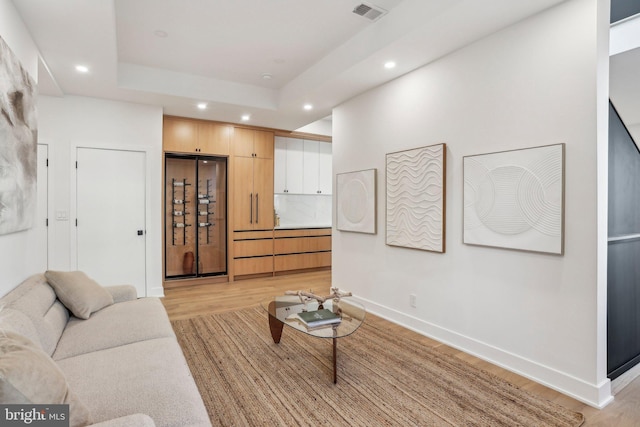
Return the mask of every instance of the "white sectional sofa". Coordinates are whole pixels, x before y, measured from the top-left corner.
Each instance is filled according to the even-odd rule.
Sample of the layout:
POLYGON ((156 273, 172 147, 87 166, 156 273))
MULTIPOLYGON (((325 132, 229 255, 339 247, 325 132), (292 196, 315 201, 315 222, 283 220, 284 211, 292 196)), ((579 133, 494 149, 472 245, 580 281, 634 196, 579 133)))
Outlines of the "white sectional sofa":
POLYGON ((26 403, 39 404, 70 403, 71 425, 130 426, 211 426, 208 415, 162 304, 158 298, 137 298, 135 288, 131 286, 100 287, 80 272, 48 272, 32 276, 0 299, 0 403, 26 403), (36 365, 54 378, 45 390, 38 390, 39 385, 30 384, 23 371, 33 371, 28 358, 33 356, 36 365), (40 392, 49 392, 56 387, 66 380, 63 402, 37 401, 40 392), (57 380, 55 376, 58 369, 65 378, 57 380), (68 278, 72 285, 64 287, 68 278), (91 282, 85 287, 85 278, 91 282), (61 282, 54 285, 48 282, 61 282))

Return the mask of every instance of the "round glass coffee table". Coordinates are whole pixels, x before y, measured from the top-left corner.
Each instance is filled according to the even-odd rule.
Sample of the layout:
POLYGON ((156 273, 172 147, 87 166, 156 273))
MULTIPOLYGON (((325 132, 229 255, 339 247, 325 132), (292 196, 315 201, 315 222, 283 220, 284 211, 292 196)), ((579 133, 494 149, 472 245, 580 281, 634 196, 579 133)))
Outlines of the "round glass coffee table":
POLYGON ((303 303, 297 295, 273 297, 262 302, 262 306, 268 313, 269 326, 274 343, 279 344, 285 324, 297 331, 319 338, 328 338, 333 340, 333 382, 337 383, 337 339, 351 335, 359 328, 365 319, 366 311, 363 306, 349 297, 343 297, 338 300, 329 299, 321 304, 316 301, 303 303), (300 320, 298 313, 306 312, 314 312, 325 308, 337 315, 340 319, 339 323, 310 328, 300 320))

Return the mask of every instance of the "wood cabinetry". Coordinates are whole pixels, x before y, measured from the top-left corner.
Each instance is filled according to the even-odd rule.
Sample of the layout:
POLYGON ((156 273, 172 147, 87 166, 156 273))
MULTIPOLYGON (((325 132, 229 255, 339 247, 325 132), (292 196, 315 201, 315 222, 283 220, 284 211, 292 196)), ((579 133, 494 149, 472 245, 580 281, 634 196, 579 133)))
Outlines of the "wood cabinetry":
POLYGON ((240 128, 236 128, 234 132, 233 144, 234 160, 234 230, 262 230, 273 229, 274 223, 273 159, 274 141, 274 134, 270 132, 240 128))
POLYGON ((231 136, 233 129, 231 125, 181 118, 165 116, 163 122, 163 147, 165 152, 186 153, 192 153, 216 155, 229 155, 229 148, 231 136))
POLYGON ((274 151, 274 132, 242 128, 234 128, 233 149, 234 156, 247 157, 273 159, 274 151))
POLYGON ((279 230, 274 230, 274 271, 277 273, 286 271, 307 269, 327 267, 331 266, 331 228, 322 228, 320 229, 301 229, 279 230))
POLYGON ((234 275, 239 276, 268 273, 272 273, 274 265, 273 252, 273 230, 267 231, 237 231, 233 233, 234 255, 234 275))
MULTIPOLYGON (((208 221, 191 221, 201 232, 201 241, 216 239, 221 242, 226 241, 228 249, 226 257, 221 251, 218 257, 220 266, 226 261, 229 280, 239 277, 331 266, 331 229, 274 230, 274 190, 279 193, 304 194, 331 194, 331 144, 320 136, 307 135, 324 142, 305 140, 306 134, 290 134, 286 132, 181 117, 165 116, 163 122, 163 149, 168 157, 197 159, 203 155, 227 157, 228 176, 228 233, 206 234, 202 230, 210 228, 208 221), (274 176, 274 161, 278 162, 278 175, 274 176), (276 145, 276 132, 279 136, 276 145), (274 189, 274 179, 277 185, 274 189)), ((166 218, 165 235, 172 235, 173 227, 172 216, 166 218)), ((170 265, 180 276, 184 271, 184 262, 175 261, 176 265, 170 265)), ((226 207, 213 212, 227 212, 226 207)), ((175 208, 172 215, 179 215, 175 208)), ((194 259, 194 265, 201 265, 194 259)))

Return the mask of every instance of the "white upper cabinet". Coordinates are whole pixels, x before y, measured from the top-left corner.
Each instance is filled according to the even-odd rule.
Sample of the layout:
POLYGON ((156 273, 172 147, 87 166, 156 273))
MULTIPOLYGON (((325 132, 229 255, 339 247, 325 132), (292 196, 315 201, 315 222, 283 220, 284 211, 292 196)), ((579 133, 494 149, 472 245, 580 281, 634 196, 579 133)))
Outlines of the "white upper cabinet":
POLYGON ((330 143, 308 140, 304 140, 304 169, 303 190, 305 194, 332 194, 332 152, 330 143))
POLYGON ((332 143, 321 142, 319 145, 319 169, 318 188, 321 194, 332 194, 332 143))
POLYGON ((276 136, 275 141, 275 160, 274 183, 275 193, 302 194, 317 194, 332 195, 332 147, 331 143, 276 136))
POLYGON ((303 192, 306 194, 318 194, 319 189, 318 185, 319 167, 319 158, 318 153, 319 141, 304 140, 304 164, 303 187, 303 192))
POLYGON ((274 193, 288 193, 299 194, 303 193, 303 140, 299 139, 275 136, 275 146, 274 185, 274 193))

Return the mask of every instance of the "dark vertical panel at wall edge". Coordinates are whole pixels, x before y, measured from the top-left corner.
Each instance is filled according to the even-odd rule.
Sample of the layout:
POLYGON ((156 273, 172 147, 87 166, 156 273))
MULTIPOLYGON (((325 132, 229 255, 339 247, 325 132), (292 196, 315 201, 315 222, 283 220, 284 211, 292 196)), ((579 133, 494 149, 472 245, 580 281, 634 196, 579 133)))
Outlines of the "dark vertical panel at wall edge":
POLYGON ((629 131, 625 123, 622 119, 615 106, 611 100, 609 100, 609 103, 614 112, 618 118, 628 136, 634 144, 635 147, 639 154, 640 154, 640 148, 638 148, 638 145, 632 135, 629 131))

